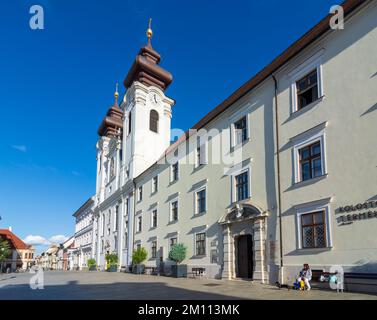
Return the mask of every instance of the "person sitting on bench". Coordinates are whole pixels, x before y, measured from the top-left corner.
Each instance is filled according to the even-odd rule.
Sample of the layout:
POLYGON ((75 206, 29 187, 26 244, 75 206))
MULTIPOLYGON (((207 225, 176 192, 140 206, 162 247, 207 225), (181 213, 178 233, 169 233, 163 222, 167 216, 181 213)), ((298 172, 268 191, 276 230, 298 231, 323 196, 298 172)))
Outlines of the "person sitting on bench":
POLYGON ((312 272, 308 264, 307 263, 303 265, 303 269, 301 270, 299 278, 297 280, 298 283, 300 283, 300 281, 304 281, 306 287, 308 291, 311 289, 310 282, 312 278, 312 272))

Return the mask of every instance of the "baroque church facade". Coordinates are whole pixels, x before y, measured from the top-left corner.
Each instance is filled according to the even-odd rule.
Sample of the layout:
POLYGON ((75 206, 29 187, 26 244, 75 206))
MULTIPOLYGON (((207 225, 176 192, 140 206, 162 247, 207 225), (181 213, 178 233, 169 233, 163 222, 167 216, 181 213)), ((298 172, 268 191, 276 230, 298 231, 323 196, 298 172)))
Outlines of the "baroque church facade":
POLYGON ((98 130, 96 193, 93 198, 92 256, 101 268, 105 269, 105 254, 115 252, 119 256, 119 270, 128 270, 132 263, 132 251, 142 246, 148 251, 147 266, 162 267, 167 274, 173 262, 169 260, 169 249, 176 243, 183 243, 187 248, 187 268, 204 267, 206 277, 223 279, 244 278, 262 282, 293 281, 304 262, 319 270, 328 271, 333 265, 340 265, 350 272, 376 272, 377 244, 373 236, 377 223, 375 218, 377 173, 375 152, 370 148, 376 136, 376 113, 372 107, 377 101, 376 79, 377 65, 376 61, 377 51, 376 1, 347 0, 343 5, 345 17, 345 30, 335 30, 330 27, 330 16, 326 17, 267 66, 171 144, 171 119, 174 114, 174 99, 166 95, 166 89, 172 84, 173 76, 160 65, 160 55, 151 45, 152 29, 147 30, 148 44, 141 48, 124 81, 126 92, 119 104, 117 91, 114 104, 110 107, 98 130), (352 157, 344 156, 352 149, 352 157))

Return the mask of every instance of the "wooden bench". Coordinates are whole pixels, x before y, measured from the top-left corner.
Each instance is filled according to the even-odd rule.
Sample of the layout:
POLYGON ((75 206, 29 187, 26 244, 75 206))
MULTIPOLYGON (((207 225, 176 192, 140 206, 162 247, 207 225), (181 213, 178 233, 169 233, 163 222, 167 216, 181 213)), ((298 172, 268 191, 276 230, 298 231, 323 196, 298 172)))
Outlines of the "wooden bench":
POLYGON ((202 267, 196 267, 191 269, 191 270, 192 271, 187 273, 193 277, 191 278, 203 277, 205 274, 206 269, 202 267))
POLYGON ((326 272, 322 270, 312 270, 312 278, 310 282, 311 286, 315 288, 324 289, 331 289, 328 281, 320 281, 321 277, 323 276, 327 278, 334 275, 335 275, 336 277, 337 273, 334 273, 326 272))
POLYGON ((377 293, 377 274, 375 273, 363 273, 351 272, 347 272, 345 273, 344 274, 344 286, 347 291, 353 291, 373 293, 377 293))

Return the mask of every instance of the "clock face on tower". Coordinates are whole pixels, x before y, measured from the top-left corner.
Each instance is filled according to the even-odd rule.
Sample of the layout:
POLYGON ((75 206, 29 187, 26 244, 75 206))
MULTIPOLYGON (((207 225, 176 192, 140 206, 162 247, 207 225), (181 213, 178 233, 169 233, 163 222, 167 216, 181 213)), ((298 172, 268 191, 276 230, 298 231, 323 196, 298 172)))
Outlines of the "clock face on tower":
POLYGON ((159 95, 155 93, 151 93, 149 97, 152 104, 157 105, 161 103, 161 99, 159 95))

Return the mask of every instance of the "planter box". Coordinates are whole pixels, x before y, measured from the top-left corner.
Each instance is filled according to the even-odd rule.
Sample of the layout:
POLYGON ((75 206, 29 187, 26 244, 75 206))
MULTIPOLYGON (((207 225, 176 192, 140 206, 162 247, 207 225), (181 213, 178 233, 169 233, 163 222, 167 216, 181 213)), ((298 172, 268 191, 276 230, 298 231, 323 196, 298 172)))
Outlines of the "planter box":
POLYGON ((172 276, 178 278, 184 277, 185 279, 187 276, 187 265, 181 264, 183 265, 173 265, 171 266, 172 276))
POLYGON ((141 264, 136 264, 138 265, 134 265, 133 268, 132 272, 135 274, 144 274, 145 270, 145 265, 141 264))
POLYGON ((97 267, 95 266, 91 266, 90 268, 89 266, 89 271, 97 271, 97 267))
POLYGON ((107 268, 107 272, 117 272, 118 268, 117 269, 117 265, 110 265, 108 269, 107 268))

